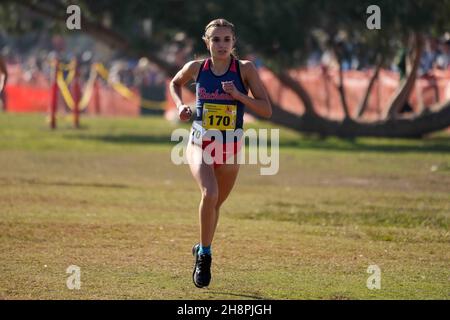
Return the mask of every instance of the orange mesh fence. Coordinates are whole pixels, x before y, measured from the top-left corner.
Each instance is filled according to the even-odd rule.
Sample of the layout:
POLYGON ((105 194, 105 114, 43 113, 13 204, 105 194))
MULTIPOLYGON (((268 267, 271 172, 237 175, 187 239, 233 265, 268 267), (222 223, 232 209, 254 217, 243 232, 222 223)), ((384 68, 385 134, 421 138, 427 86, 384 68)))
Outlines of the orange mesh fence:
MULTIPOLYGON (((108 86, 100 85, 99 88, 99 107, 100 115, 111 116, 139 116, 140 108, 140 100, 138 95, 134 96, 130 98, 126 98, 117 92, 112 88, 108 86)), ((95 103, 94 99, 91 99, 88 105, 87 112, 89 114, 96 114, 95 103)))
MULTIPOLYGON (((49 111, 51 90, 49 81, 40 73, 35 73, 31 82, 24 80, 24 72, 17 66, 8 66, 9 76, 6 88, 7 110, 13 112, 45 112, 49 111)), ((326 71, 320 67, 306 68, 290 71, 290 75, 304 86, 310 95, 318 113, 333 118, 340 118, 344 115, 338 89, 339 75, 337 70, 330 70, 326 71)), ((424 106, 430 106, 438 102, 442 102, 450 99, 450 70, 434 70, 425 76, 418 79, 409 100, 412 108, 416 111, 424 106)), ((141 99, 137 90, 131 89, 136 94, 131 97, 125 97, 105 83, 99 86, 98 102, 91 98, 86 113, 91 114, 96 114, 96 103, 98 104, 100 115, 116 116, 140 116, 141 99)), ((399 74, 386 70, 380 70, 378 78, 375 82, 369 97, 367 110, 363 117, 370 119, 378 119, 399 86, 399 74)), ((303 104, 294 92, 282 85, 268 69, 262 68, 259 71, 261 78, 274 102, 287 110, 300 115, 304 109, 303 104)), ((346 93, 346 98, 351 114, 354 115, 365 93, 373 71, 358 71, 352 70, 344 73, 344 86, 346 93)), ((166 82, 166 102, 162 106, 168 111, 173 112, 175 107, 168 90, 169 78, 166 82)), ((187 104, 193 104, 195 100, 194 93, 183 87, 183 96, 187 104)), ((65 104, 60 100, 60 108, 65 104)))
POLYGON ((6 100, 7 110, 10 112, 46 112, 50 106, 51 96, 50 88, 37 88, 33 86, 29 85, 15 85, 11 84, 6 86, 5 90, 6 94, 6 100))
MULTIPOLYGON (((321 67, 315 68, 292 70, 289 74, 302 84, 310 95, 316 109, 319 114, 328 116, 332 118, 341 118, 344 114, 338 90, 339 78, 338 70, 329 70, 325 72, 321 67)), ((438 102, 443 102, 450 99, 450 71, 434 70, 430 73, 418 79, 409 100, 413 110, 417 111, 422 106, 430 106, 438 102)), ((380 70, 378 78, 373 85, 364 118, 376 119, 387 106, 398 88, 400 80, 397 73, 386 70, 380 70)), ((261 78, 274 102, 290 112, 301 114, 304 110, 303 104, 294 92, 282 85, 272 73, 263 67, 260 71, 261 78)), ((364 96, 374 70, 366 71, 356 71, 352 70, 344 73, 343 79, 347 102, 351 114, 355 115, 358 107, 364 96)))

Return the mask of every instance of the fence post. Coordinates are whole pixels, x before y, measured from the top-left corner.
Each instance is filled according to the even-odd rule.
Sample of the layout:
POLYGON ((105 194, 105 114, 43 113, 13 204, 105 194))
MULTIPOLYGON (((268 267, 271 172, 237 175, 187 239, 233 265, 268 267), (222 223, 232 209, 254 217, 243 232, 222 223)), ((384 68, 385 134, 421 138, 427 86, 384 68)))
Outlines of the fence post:
POLYGON ((74 95, 73 93, 74 99, 74 103, 73 116, 74 126, 75 128, 79 128, 79 114, 80 112, 79 107, 81 95, 80 83, 79 66, 78 59, 75 59, 75 68, 74 85, 73 90, 74 88, 74 95))
POLYGON ((57 77, 59 66, 59 60, 55 58, 54 63, 53 82, 51 88, 51 95, 50 116, 50 128, 52 129, 56 129, 56 114, 57 110, 58 94, 57 77))
POLYGON ((98 115, 100 114, 100 102, 99 81, 97 75, 94 84, 94 104, 95 114, 98 115))

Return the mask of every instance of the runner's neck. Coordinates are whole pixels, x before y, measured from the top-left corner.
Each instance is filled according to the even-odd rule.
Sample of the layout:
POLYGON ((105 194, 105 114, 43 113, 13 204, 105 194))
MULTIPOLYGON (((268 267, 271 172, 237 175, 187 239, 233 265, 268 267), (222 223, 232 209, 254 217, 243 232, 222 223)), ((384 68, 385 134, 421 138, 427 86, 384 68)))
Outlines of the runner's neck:
POLYGON ((230 56, 226 59, 219 59, 212 57, 211 58, 211 68, 212 72, 216 75, 222 75, 226 73, 228 69, 231 62, 232 57, 230 56))

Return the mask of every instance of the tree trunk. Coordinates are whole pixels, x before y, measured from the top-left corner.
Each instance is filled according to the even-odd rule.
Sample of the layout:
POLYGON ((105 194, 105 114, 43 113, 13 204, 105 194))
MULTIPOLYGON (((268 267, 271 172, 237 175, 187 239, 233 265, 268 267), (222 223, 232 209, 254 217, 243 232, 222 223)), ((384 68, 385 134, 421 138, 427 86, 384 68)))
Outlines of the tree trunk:
POLYGON ((378 78, 379 72, 381 68, 383 61, 384 60, 380 57, 379 56, 378 61, 373 74, 370 80, 366 91, 364 96, 359 105, 356 116, 359 120, 362 116, 366 110, 368 103, 369 97, 371 93, 373 86, 378 78))
POLYGON ((300 98, 304 105, 305 109, 305 113, 311 115, 316 115, 313 102, 309 94, 299 81, 297 81, 290 76, 286 71, 276 72, 272 70, 272 71, 282 84, 294 91, 296 95, 300 98))
POLYGON ((419 34, 415 34, 415 55, 413 65, 411 70, 407 78, 400 87, 397 91, 390 103, 384 115, 384 118, 392 118, 396 117, 401 109, 407 102, 412 91, 417 77, 417 72, 420 62, 423 46, 423 37, 419 34))
POLYGON ((345 90, 343 76, 342 63, 343 62, 339 61, 339 81, 338 90, 341 102, 342 107, 344 112, 345 119, 349 119, 351 118, 348 105, 347 103, 345 90))

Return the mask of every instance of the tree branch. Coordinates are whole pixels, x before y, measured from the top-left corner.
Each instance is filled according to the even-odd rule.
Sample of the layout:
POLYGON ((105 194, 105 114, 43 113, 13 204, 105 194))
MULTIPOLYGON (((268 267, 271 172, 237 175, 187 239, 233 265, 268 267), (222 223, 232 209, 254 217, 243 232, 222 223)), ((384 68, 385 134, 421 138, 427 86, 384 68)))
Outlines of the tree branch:
POLYGON ((338 89, 341 102, 344 113, 346 119, 351 119, 349 109, 346 99, 346 95, 344 86, 343 75, 342 64, 340 60, 339 62, 339 82, 338 89))
POLYGON ((414 34, 415 38, 415 55, 412 68, 406 80, 402 83, 389 104, 389 106, 384 114, 384 118, 395 118, 403 106, 408 100, 414 86, 417 76, 417 71, 419 66, 423 48, 423 39, 421 34, 414 34))
POLYGON ((287 71, 274 72, 276 71, 271 70, 273 74, 277 77, 282 84, 289 88, 300 98, 304 105, 305 109, 305 113, 313 116, 317 116, 315 111, 313 102, 309 94, 299 81, 297 81, 290 76, 287 71))
MULTIPOLYGON (((428 112, 417 116, 394 119, 392 118, 368 123, 354 120, 348 121, 331 120, 318 116, 313 118, 307 114, 294 118, 297 125, 293 126, 288 122, 292 121, 287 113, 283 118, 279 118, 276 123, 286 126, 299 132, 314 133, 327 136, 352 137, 363 136, 369 137, 404 138, 419 138, 430 133, 450 127, 450 100, 438 106, 434 112, 428 112)), ((273 114, 275 114, 282 108, 275 106, 273 114)))
POLYGON ((370 94, 373 86, 378 78, 379 72, 383 63, 383 59, 384 60, 381 56, 382 55, 378 55, 377 60, 378 61, 373 74, 370 80, 364 96, 359 105, 356 116, 357 118, 361 118, 365 111, 366 111, 370 94))

